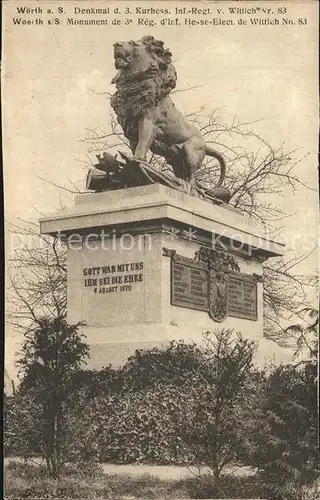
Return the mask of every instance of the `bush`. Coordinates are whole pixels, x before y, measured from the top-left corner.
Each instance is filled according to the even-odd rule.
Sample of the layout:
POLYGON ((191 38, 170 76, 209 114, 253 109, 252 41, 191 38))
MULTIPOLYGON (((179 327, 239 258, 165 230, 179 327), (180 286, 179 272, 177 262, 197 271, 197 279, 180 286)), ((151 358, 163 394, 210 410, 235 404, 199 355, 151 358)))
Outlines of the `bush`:
MULTIPOLYGON (((147 496, 151 498, 155 495, 170 496, 173 488, 179 487, 179 494, 198 498, 239 496, 240 492, 247 498, 260 496, 280 500, 296 500, 309 492, 301 487, 315 480, 317 468, 317 439, 316 370, 312 364, 298 370, 291 365, 258 373, 252 367, 253 344, 233 335, 229 329, 216 332, 213 342, 209 340, 206 349, 200 349, 193 344, 173 341, 169 347, 137 352, 124 367, 116 371, 108 368, 98 373, 77 372, 77 379, 64 407, 64 439, 61 451, 65 463, 74 464, 74 470, 60 468, 63 473, 62 491, 55 482, 50 483, 39 468, 35 480, 31 481, 33 471, 25 470, 16 476, 23 495, 31 495, 30 488, 39 488, 33 496, 48 494, 55 498, 56 493, 74 495, 72 477, 96 481, 99 462, 130 463, 176 464, 206 466, 213 472, 215 482, 210 475, 177 484, 160 482, 155 478, 135 479, 127 478, 131 491, 125 486, 124 478, 110 476, 102 481, 100 494, 108 498, 115 491, 123 491, 125 495, 147 496), (225 476, 219 481, 224 467, 237 461, 260 469, 260 479, 242 479, 225 476), (261 492, 263 483, 269 490, 261 492)), ((17 394, 7 404, 6 425, 11 424, 7 447, 20 455, 19 450, 26 456, 31 452, 27 444, 37 445, 40 425, 30 417, 36 414, 29 411, 27 394, 17 394)), ((83 498, 94 493, 83 484, 83 498)), ((16 469, 8 468, 9 477, 16 469)))
POLYGON ((87 482, 82 475, 76 473, 72 470, 66 469, 65 474, 58 479, 54 479, 49 476, 46 468, 38 465, 33 465, 26 463, 10 462, 5 469, 5 497, 9 499, 38 498, 95 498, 95 492, 99 483, 92 482, 92 480, 87 482))
POLYGON ((213 340, 208 339, 206 347, 201 349, 192 344, 181 342, 171 342, 169 347, 136 352, 121 370, 122 388, 118 393, 109 392, 98 395, 90 404, 80 410, 79 426, 69 447, 75 453, 89 460, 93 460, 95 453, 101 462, 130 463, 179 464, 206 464, 219 475, 223 467, 237 458, 238 444, 243 441, 241 426, 241 407, 245 405, 248 381, 252 380, 252 358, 254 347, 252 343, 242 339, 240 335, 233 335, 232 330, 223 330, 215 332, 213 340))
POLYGON ((221 475, 218 482, 214 478, 212 474, 205 474, 200 477, 184 479, 183 483, 188 492, 189 498, 205 499, 224 498, 239 498, 248 499, 267 498, 263 485, 256 477, 237 477, 233 475, 221 475))
POLYGON ((297 498, 297 500, 319 500, 320 496, 320 477, 318 477, 311 485, 302 487, 298 493, 297 498))
POLYGON ((246 425, 246 434, 247 438, 243 443, 247 453, 242 457, 248 464, 259 468, 261 472, 261 477, 270 491, 271 497, 278 500, 296 500, 299 488, 312 482, 317 475, 318 463, 318 420, 316 398, 317 391, 316 384, 316 379, 310 367, 300 371, 292 365, 275 368, 266 375, 252 404, 247 410, 246 425))

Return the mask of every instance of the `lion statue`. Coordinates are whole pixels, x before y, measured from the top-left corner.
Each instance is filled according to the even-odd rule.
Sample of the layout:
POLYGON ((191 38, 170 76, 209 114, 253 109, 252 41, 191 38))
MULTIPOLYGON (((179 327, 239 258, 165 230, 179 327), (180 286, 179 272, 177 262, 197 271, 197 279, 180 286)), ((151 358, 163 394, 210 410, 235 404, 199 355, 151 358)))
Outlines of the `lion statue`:
POLYGON ((200 167, 206 155, 212 156, 218 160, 220 165, 220 176, 217 186, 221 186, 225 176, 225 162, 222 155, 207 145, 199 130, 190 123, 175 106, 169 95, 170 91, 176 87, 177 75, 175 69, 171 62, 172 53, 163 46, 163 42, 151 36, 145 36, 141 40, 115 43, 114 50, 115 66, 118 72, 111 82, 116 85, 117 90, 111 99, 111 105, 124 132, 125 137, 129 140, 131 149, 135 158, 145 161, 148 150, 165 158, 166 162, 171 165, 176 176, 189 182, 191 193, 196 184, 195 173, 200 167))

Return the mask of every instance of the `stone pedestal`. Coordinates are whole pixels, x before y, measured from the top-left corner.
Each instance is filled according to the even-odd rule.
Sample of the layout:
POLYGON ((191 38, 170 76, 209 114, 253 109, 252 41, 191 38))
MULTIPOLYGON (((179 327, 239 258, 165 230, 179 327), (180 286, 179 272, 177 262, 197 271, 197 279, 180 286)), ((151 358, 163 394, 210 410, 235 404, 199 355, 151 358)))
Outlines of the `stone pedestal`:
POLYGON ((84 330, 91 348, 90 367, 100 368, 110 363, 119 365, 138 348, 147 348, 176 339, 200 342, 204 331, 220 328, 231 328, 260 343, 259 355, 260 362, 270 359, 277 363, 290 355, 263 337, 262 284, 262 263, 269 258, 283 254, 283 245, 267 238, 263 232, 239 212, 224 204, 215 205, 158 184, 146 186, 77 196, 72 208, 41 219, 41 233, 58 235, 68 243, 68 319, 70 323, 85 321, 84 330), (210 279, 215 287, 206 264, 194 258, 200 249, 208 249, 230 257, 240 268, 230 273, 233 284, 229 286, 229 315, 221 322, 214 321, 205 308, 210 302, 210 279))

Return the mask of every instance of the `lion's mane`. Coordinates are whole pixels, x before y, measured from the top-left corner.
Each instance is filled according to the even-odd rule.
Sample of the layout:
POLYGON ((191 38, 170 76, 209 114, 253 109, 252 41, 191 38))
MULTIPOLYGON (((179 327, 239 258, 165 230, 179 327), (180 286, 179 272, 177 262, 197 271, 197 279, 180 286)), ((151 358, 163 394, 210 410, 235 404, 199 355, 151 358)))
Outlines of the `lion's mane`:
POLYGON ((144 115, 146 110, 156 106, 160 100, 168 96, 170 92, 176 85, 177 75, 174 67, 171 62, 171 52, 167 49, 163 49, 163 41, 154 39, 152 36, 147 36, 140 39, 145 45, 148 52, 152 57, 149 67, 144 71, 130 71, 130 67, 124 71, 125 77, 119 79, 117 83, 117 91, 111 98, 110 103, 124 132, 125 137, 131 141, 136 141, 138 137, 138 129, 137 124, 144 115))

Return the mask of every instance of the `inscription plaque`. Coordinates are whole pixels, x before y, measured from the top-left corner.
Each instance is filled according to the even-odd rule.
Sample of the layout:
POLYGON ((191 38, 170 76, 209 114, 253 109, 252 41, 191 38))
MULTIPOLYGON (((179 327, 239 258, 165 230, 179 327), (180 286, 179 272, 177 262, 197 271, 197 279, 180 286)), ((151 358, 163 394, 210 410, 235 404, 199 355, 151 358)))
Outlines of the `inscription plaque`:
POLYGON ((225 261, 229 265, 224 267, 217 265, 217 260, 212 264, 213 259, 204 261, 203 260, 187 258, 165 248, 165 255, 171 257, 171 304, 175 306, 184 307, 208 312, 212 319, 219 322, 223 321, 227 316, 230 316, 257 321, 258 317, 257 304, 257 278, 248 274, 241 273, 238 266, 234 264, 232 269, 230 269, 230 259, 225 261), (224 309, 220 311, 218 305, 224 305, 224 309))
POLYGON ((172 260, 171 275, 171 301, 172 305, 206 311, 208 310, 208 275, 207 271, 198 267, 192 267, 172 260))
POLYGON ((250 278, 250 276, 239 273, 237 276, 232 274, 229 275, 228 282, 228 315, 245 319, 257 320, 258 317, 257 312, 257 283, 250 278))

